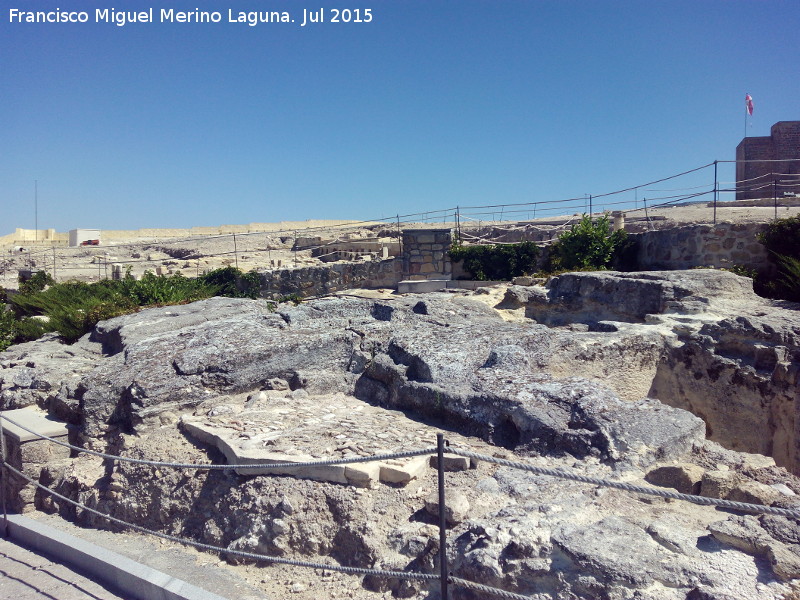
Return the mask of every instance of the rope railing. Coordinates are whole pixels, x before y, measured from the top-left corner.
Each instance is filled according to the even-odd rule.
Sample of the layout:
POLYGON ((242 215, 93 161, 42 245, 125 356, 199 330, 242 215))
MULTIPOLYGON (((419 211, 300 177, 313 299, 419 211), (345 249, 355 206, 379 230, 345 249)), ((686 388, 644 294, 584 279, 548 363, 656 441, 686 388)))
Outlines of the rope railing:
POLYGON ((69 504, 86 511, 115 524, 166 540, 200 549, 246 558, 294 566, 326 570, 359 575, 369 575, 425 581, 438 580, 440 576, 430 574, 402 571, 369 569, 296 560, 243 551, 207 544, 146 528, 117 518, 97 510, 65 496, 27 476, 4 461, 6 468, 35 486, 69 504))
MULTIPOLYGON (((458 221, 457 214, 459 210, 465 215, 480 209, 485 214, 492 214, 491 210, 508 208, 520 212, 530 212, 525 207, 541 212, 551 210, 566 210, 590 199, 595 200, 634 191, 663 191, 661 190, 647 190, 649 186, 700 172, 718 164, 753 163, 799 163, 800 159, 777 159, 775 160, 718 160, 662 178, 608 192, 577 197, 499 204, 473 205, 445 208, 407 214, 361 220, 346 221, 342 223, 260 231, 251 231, 211 234, 172 238, 153 238, 143 242, 134 242, 104 246, 110 248, 132 248, 158 245, 163 246, 211 241, 238 236, 245 239, 252 236, 279 237, 301 234, 306 235, 316 232, 341 231, 377 226, 392 227, 402 224, 420 223, 458 221)), ((727 183, 734 183, 744 191, 758 191, 742 185, 748 182, 766 178, 785 177, 793 178, 800 176, 796 173, 781 173, 762 174, 755 177, 727 183)), ((34 258, 51 251, 47 248, 28 253, 30 257, 34 258)), ((611 203, 604 202, 602 206, 623 205, 631 205, 629 199, 611 203)), ((706 186, 689 186, 666 191, 686 191, 706 186)), ((76 251, 87 250, 83 247, 76 247, 76 251)), ((791 182, 783 184, 791 187, 791 182)))
POLYGON ((696 504, 714 506, 743 512, 769 514, 800 519, 800 510, 794 510, 757 504, 738 502, 728 500, 695 495, 672 492, 666 489, 632 484, 572 473, 560 470, 534 466, 519 462, 479 454, 454 448, 450 448, 448 452, 461 456, 526 471, 537 475, 541 475, 617 489, 630 492, 686 501, 696 504))
MULTIPOLYGON (((446 509, 444 499, 444 463, 442 459, 446 442, 441 434, 437 435, 438 447, 352 458, 326 459, 293 463, 259 463, 222 465, 152 461, 102 453, 76 446, 37 432, 0 413, 0 441, 2 445, 2 465, 9 471, 52 496, 117 525, 177 543, 208 551, 255 560, 307 568, 321 569, 355 575, 364 575, 432 582, 439 580, 446 598, 447 584, 513 600, 530 600, 530 597, 456 577, 447 571, 446 544, 444 517, 446 509), (149 529, 114 517, 67 497, 33 479, 11 465, 6 459, 6 443, 3 425, 5 421, 40 439, 66 447, 76 452, 116 461, 179 469, 227 469, 282 468, 339 465, 427 455, 438 455, 437 469, 439 473, 440 507, 440 563, 442 570, 440 575, 407 571, 362 568, 290 559, 215 546, 149 529)), ((674 492, 661 488, 637 485, 573 473, 562 470, 535 466, 519 461, 509 460, 472 452, 447 445, 447 453, 540 475, 616 489, 633 493, 650 495, 743 512, 779 515, 800 520, 800 511, 674 492)), ((4 513, 7 490, 3 489, 4 513)), ((3 483, 7 486, 7 477, 3 477, 3 483)))

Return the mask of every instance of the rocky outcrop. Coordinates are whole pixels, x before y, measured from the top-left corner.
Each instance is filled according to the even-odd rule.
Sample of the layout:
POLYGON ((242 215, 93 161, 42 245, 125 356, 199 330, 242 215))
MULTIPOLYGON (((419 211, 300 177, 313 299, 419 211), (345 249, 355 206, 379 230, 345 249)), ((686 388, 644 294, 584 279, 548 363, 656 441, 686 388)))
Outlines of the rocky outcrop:
POLYGON ((503 306, 524 308, 527 317, 555 328, 574 328, 577 321, 591 330, 626 330, 634 323, 644 324, 638 330, 658 331, 661 337, 659 357, 654 360, 647 359, 639 377, 650 382, 646 395, 667 404, 688 410, 705 421, 707 437, 733 449, 773 456, 778 464, 800 474, 800 423, 797 418, 797 408, 800 403, 800 320, 797 306, 765 300, 753 294, 750 280, 724 271, 702 269, 681 272, 595 273, 571 273, 554 278, 545 286, 510 286, 503 306))
MULTIPOLYGON (((178 462, 258 461, 263 452, 288 462, 293 457, 356 456, 431 444, 434 430, 443 428, 456 446, 600 477, 658 484, 717 497, 794 506, 800 483, 780 467, 704 440, 706 434, 735 449, 723 436, 748 426, 770 437, 773 451, 781 435, 795 443, 794 422, 781 420, 796 403, 797 323, 792 309, 770 305, 749 294, 746 281, 729 273, 697 271, 665 274, 569 273, 545 286, 511 286, 502 307, 527 317, 509 321, 471 295, 447 293, 379 299, 332 297, 274 309, 262 301, 216 298, 184 306, 153 309, 104 322, 77 344, 67 347, 52 337, 9 349, 0 359, 0 405, 5 408, 34 404, 64 416, 80 428, 82 443, 133 457, 178 462), (740 415, 734 408, 738 382, 752 405, 740 415)), ((482 463, 460 461, 462 470, 448 472, 450 561, 455 575, 548 600, 605 599, 782 598, 798 575, 796 523, 763 517, 735 518, 709 507, 655 500, 482 463)), ((111 467, 98 458, 62 458, 41 468, 40 480, 53 483, 61 493, 122 519, 228 548, 302 557, 326 556, 347 565, 436 571, 435 483, 427 462, 400 480, 382 476, 404 465, 383 464, 374 472, 308 472, 308 479, 241 472, 195 472, 124 463, 111 467)), ((423 584, 369 579, 365 587, 403 597, 425 594, 423 584)), ((39 506, 97 526, 99 519, 58 501, 48 503, 39 506)), ((479 597, 460 588, 453 598, 479 597)), ((779 464, 792 458, 775 452, 779 464)))

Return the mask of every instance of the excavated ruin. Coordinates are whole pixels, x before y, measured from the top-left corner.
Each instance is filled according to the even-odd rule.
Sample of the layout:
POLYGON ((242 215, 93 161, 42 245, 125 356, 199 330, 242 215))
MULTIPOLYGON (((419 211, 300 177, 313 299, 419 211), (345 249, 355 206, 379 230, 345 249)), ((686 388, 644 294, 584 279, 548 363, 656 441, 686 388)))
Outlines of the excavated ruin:
MULTIPOLYGON (((84 447, 131 457, 186 463, 296 462, 325 457, 358 457, 432 446, 442 430, 453 447, 612 480, 669 487, 687 493, 798 509, 800 489, 797 423, 800 322, 796 306, 757 298, 746 279, 720 270, 564 274, 543 285, 509 285, 500 303, 491 290, 372 298, 340 296, 272 308, 262 301, 216 298, 183 306, 158 308, 106 321, 71 347, 51 337, 13 347, 0 356, 0 408, 35 406, 71 424, 71 440, 84 447)), ((771 515, 745 515, 537 475, 485 462, 451 460, 448 475, 448 556, 455 576, 541 599, 779 599, 796 592, 800 568, 798 519, 771 515)), ((296 474, 168 469, 54 452, 27 452, 26 473, 68 497, 129 522, 226 548, 354 566, 437 572, 438 534, 435 524, 435 476, 428 457, 384 462, 371 468, 300 471, 296 474)), ((338 581, 300 587, 269 580, 263 585, 266 598, 377 597, 439 597, 433 585, 367 576, 354 588, 338 581)), ((18 484, 11 501, 21 510, 39 508, 94 527, 109 527, 101 518, 18 484)), ((456 587, 452 598, 480 598, 479 593, 456 587)))

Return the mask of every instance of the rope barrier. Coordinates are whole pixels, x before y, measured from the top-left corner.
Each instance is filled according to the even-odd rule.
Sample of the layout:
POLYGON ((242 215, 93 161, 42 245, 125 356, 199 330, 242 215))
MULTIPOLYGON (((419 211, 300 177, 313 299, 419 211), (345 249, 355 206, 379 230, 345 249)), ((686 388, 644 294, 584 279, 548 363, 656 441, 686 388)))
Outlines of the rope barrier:
POLYGON ((288 559, 230 549, 203 543, 170 535, 127 522, 89 507, 82 503, 71 499, 40 483, 27 476, 4 461, 4 465, 11 471, 35 486, 68 503, 121 526, 174 542, 205 550, 233 555, 241 557, 300 567, 320 569, 358 575, 368 575, 425 581, 432 581, 440 579, 438 575, 400 571, 359 568, 288 559))
POLYGON ((662 489, 612 481, 605 479, 575 474, 556 469, 540 467, 479 454, 451 447, 448 451, 461 456, 522 470, 539 475, 544 475, 579 482, 603 486, 626 491, 672 499, 687 501, 696 504, 717 506, 744 512, 771 514, 800 519, 800 511, 768 506, 673 492, 662 489))
MULTIPOLYGON (((535 474, 611 488, 629 492, 685 501, 696 504, 716 506, 743 512, 771 514, 800 519, 800 511, 673 492, 668 490, 625 483, 548 468, 535 466, 516 461, 498 458, 448 446, 449 453, 535 474)), ((171 541, 204 550, 291 566, 329 570, 356 575, 367 575, 424 581, 442 580, 442 576, 413 572, 348 567, 282 558, 219 547, 159 532, 118 519, 69 498, 27 476, 9 464, 3 455, 2 463, 7 469, 38 488, 64 501, 118 525, 171 541)), ((0 432, 4 431, 1 423, 5 421, 44 440, 101 458, 160 467, 208 469, 265 468, 278 468, 335 465, 435 454, 439 449, 433 448, 347 459, 307 461, 302 463, 278 463, 235 465, 221 465, 177 463, 128 458, 87 450, 35 432, 0 413, 0 432)), ((504 598, 515 600, 530 600, 530 597, 450 576, 446 580, 454 585, 504 598)))
POLYGON ((265 468, 296 468, 316 466, 331 466, 380 461, 426 455, 436 454, 436 448, 429 448, 361 457, 336 459, 324 459, 312 461, 285 463, 261 463, 239 464, 211 464, 177 463, 146 460, 107 454, 79 447, 36 432, 18 423, 5 415, 0 414, 0 420, 4 420, 13 425, 40 438, 75 451, 110 460, 159 467, 170 467, 178 469, 223 470, 265 468))

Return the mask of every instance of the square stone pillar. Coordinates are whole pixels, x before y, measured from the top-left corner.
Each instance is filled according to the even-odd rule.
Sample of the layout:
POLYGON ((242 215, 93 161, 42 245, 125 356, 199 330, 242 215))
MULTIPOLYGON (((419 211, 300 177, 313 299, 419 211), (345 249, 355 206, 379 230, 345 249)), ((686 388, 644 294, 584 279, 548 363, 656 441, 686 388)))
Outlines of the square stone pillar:
MULTIPOLYGON (((3 428, 6 450, 6 460, 11 466, 32 479, 38 481, 43 467, 49 462, 70 457, 70 449, 43 439, 3 419, 3 428)), ((2 415, 33 431, 64 442, 68 442, 68 431, 65 423, 54 420, 46 413, 33 406, 20 409, 2 411, 2 415)), ((38 488, 14 473, 3 467, 0 483, 9 511, 22 513, 34 510, 38 488)))
POLYGON ((437 229, 412 229, 404 230, 402 234, 403 246, 402 258, 403 262, 403 280, 452 280, 452 266, 448 251, 452 243, 453 230, 449 228, 439 228, 437 229))

